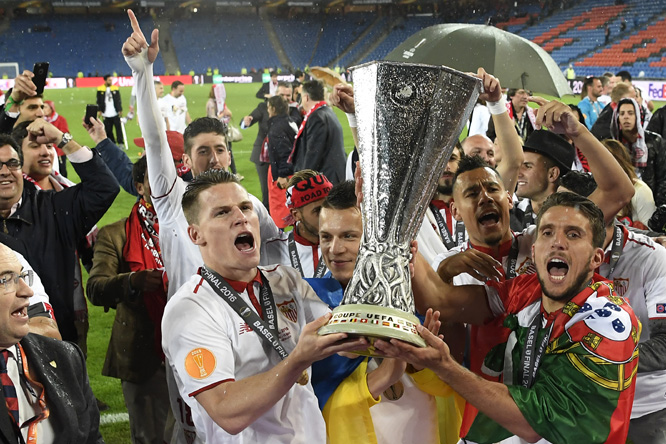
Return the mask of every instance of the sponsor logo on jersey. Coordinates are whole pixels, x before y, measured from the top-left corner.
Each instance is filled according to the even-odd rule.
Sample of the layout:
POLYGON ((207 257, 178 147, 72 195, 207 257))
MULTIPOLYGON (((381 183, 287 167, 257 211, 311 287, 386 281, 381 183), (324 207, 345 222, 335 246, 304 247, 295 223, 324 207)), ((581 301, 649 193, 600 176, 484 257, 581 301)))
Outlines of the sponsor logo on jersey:
POLYGON ((245 322, 241 322, 239 325, 239 335, 253 331, 252 330, 252 329, 249 324, 248 324, 245 322))

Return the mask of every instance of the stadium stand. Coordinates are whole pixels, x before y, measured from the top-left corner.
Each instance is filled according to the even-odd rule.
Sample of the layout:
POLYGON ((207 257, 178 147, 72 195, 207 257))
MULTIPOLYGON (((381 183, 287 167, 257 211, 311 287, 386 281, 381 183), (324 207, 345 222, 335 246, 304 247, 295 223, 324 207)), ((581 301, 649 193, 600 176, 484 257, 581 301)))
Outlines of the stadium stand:
POLYGON ((357 43, 342 57, 338 63, 339 66, 347 67, 357 63, 357 59, 363 52, 365 50, 379 39, 384 37, 387 31, 387 26, 389 26, 389 17, 379 17, 369 26, 371 26, 368 30, 367 34, 359 38, 357 43))
POLYGON ((617 66, 636 71, 643 71, 646 77, 662 76, 666 67, 666 31, 666 17, 653 24, 644 28, 618 43, 607 48, 601 50, 581 61, 576 65, 606 69, 617 66))
POLYGON ((433 17, 413 16, 407 18, 400 24, 394 27, 391 31, 373 51, 362 60, 362 63, 383 58, 391 51, 401 43, 415 33, 427 27, 435 25, 441 22, 433 17))
POLYGON ((351 13, 344 16, 338 15, 326 15, 320 20, 307 16, 296 18, 272 18, 271 21, 277 32, 280 42, 285 50, 293 66, 301 68, 307 66, 329 66, 332 61, 346 50, 359 35, 372 24, 374 18, 372 14, 366 13, 351 13))
POLYGON ((182 72, 193 70, 198 73, 204 73, 208 67, 217 68, 222 72, 240 72, 242 68, 259 70, 265 67, 275 67, 280 65, 279 59, 259 18, 255 15, 236 15, 214 16, 197 14, 190 17, 174 21, 171 26, 171 35, 182 72))
MULTIPOLYGON (((50 70, 56 76, 67 76, 74 77, 80 71, 87 75, 97 73, 101 75, 114 72, 130 74, 127 66, 122 58, 109 56, 117 55, 119 46, 131 31, 128 21, 123 14, 114 15, 55 15, 32 18, 22 17, 13 19, 8 30, 0 36, 0 52, 6 62, 17 62, 21 68, 31 70, 34 62, 50 61, 50 70), (85 36, 84 43, 81 36, 85 36)), ((164 73, 164 65, 160 54, 155 64, 155 73, 164 73)), ((139 18, 146 30, 152 27, 152 20, 148 16, 139 18)))
MULTIPOLYGON (((181 71, 203 73, 209 68, 218 68, 222 73, 281 66, 285 69, 312 66, 346 67, 383 57, 411 35, 424 28, 444 22, 442 18, 420 13, 400 14, 361 12, 310 14, 300 12, 296 15, 280 14, 260 15, 253 13, 213 14, 191 13, 178 16, 170 22, 170 39, 181 71), (269 35, 262 20, 269 20, 275 33, 269 35), (283 64, 278 57, 276 47, 284 50, 283 64)), ((568 2, 566 8, 554 7, 548 12, 535 2, 508 9, 494 10, 465 10, 463 16, 453 21, 465 23, 484 23, 497 18, 496 26, 534 41, 548 51, 563 70, 572 62, 578 75, 599 75, 604 72, 628 69, 635 77, 642 71, 645 77, 666 77, 666 2, 650 2, 642 0, 627 0, 620 4, 613 0, 585 0, 578 2, 568 2), (606 25, 610 31, 610 39, 606 43, 605 32, 606 25)), ((117 46, 129 30, 124 14, 89 14, 17 17, 11 20, 8 29, 0 35, 0 50, 6 62, 18 62, 22 69, 30 69, 35 61, 51 60, 51 71, 57 76, 75 76, 78 71, 90 74, 111 72, 128 73, 123 62, 108 55, 117 52, 117 46), (81 35, 86 35, 86 45, 81 45, 81 35)), ((154 24, 149 16, 140 18, 145 31, 154 24)), ((154 70, 159 74, 164 72, 164 63, 160 55, 154 70)))

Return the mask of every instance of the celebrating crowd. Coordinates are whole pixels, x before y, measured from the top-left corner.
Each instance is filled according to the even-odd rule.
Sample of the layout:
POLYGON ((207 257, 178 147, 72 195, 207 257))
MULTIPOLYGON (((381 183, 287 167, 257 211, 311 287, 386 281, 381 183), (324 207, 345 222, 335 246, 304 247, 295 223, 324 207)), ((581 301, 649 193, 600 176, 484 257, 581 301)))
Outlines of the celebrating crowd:
POLYGON ((424 346, 339 333, 319 335, 350 283, 364 233, 360 167, 356 150, 346 157, 343 142, 343 124, 357 137, 353 87, 338 83, 328 95, 322 81, 278 82, 276 75, 256 93, 260 102, 240 127, 260 126, 251 156, 261 184, 261 199, 248 193, 232 167, 230 116, 222 88, 212 88, 205 118, 190 119, 181 83, 162 99, 163 85, 153 79, 153 64, 160 50, 157 29, 146 39, 133 12, 128 12, 133 31, 121 51, 135 78, 130 111, 138 117, 145 155, 133 164, 119 145, 127 142, 117 127, 123 109, 118 92, 107 82, 98 89, 98 114, 84 123, 96 146, 92 150, 73 139, 52 103, 42 102, 29 71, 19 75, 0 114, 0 291, 0 376, 7 414, 0 414, 2 442, 102 443, 99 409, 86 373, 87 297, 93 304, 117 310, 102 374, 121 379, 133 443, 619 443, 666 444, 666 249, 661 247, 666 201, 666 117, 643 100, 626 72, 586 80, 579 106, 544 100, 523 89, 502 90, 500 81, 480 68, 475 75, 484 87, 470 121, 468 136, 451 150, 412 246, 411 280, 424 346), (112 204, 121 187, 138 199, 124 218, 99 229, 96 225, 112 204), (77 185, 67 179, 65 157, 81 179, 77 185), (380 357, 367 358, 353 353, 371 347, 380 357), (333 106, 346 113, 348 122, 339 122, 333 106), (81 265, 90 273, 84 292, 81 265))

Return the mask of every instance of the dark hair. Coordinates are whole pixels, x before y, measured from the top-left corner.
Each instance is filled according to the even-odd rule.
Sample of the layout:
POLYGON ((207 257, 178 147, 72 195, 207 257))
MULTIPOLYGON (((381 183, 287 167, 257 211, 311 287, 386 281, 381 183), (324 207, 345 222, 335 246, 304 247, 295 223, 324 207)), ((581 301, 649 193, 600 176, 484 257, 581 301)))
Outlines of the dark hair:
POLYGON ((629 71, 623 70, 621 71, 620 71, 615 75, 621 78, 623 82, 627 82, 626 81, 630 82, 632 81, 632 77, 629 71))
POLYGON ((455 146, 454 145, 454 150, 456 149, 458 150, 459 158, 461 159, 466 156, 466 155, 463 148, 461 143, 460 140, 457 140, 455 146))
POLYGON ((172 83, 171 88, 173 90, 174 90, 180 86, 185 84, 182 83, 184 82, 178 81, 180 80, 176 80, 172 83))
POLYGON ((638 109, 638 113, 636 116, 636 123, 635 121, 636 129, 640 125, 644 125, 645 116, 642 108, 635 99, 627 98, 619 100, 617 108, 618 118, 619 120, 619 114, 621 106, 628 104, 632 105, 632 109, 635 113, 637 107, 638 109))
POLYGON ((199 196, 202 192, 211 187, 219 184, 230 183, 241 185, 236 175, 230 172, 219 169, 213 169, 204 172, 195 177, 188 185, 182 199, 181 205, 188 224, 198 223, 199 207, 199 196))
POLYGON ((293 88, 292 84, 288 82, 283 81, 279 81, 277 85, 278 89, 279 87, 283 87, 291 89, 293 88))
POLYGON ((103 80, 105 81, 110 77, 112 77, 111 74, 107 74, 103 76, 103 80))
POLYGON ((538 214, 536 223, 538 236, 540 224, 543 216, 549 209, 557 206, 561 206, 573 208, 585 216, 589 221, 592 232, 592 245, 596 248, 602 248, 605 238, 604 216, 601 210, 591 201, 585 197, 571 192, 558 192, 550 195, 543 204, 538 214))
POLYGON ((208 133, 212 133, 223 136, 225 139, 225 145, 227 144, 226 135, 226 128, 224 124, 215 118, 207 117, 202 117, 194 120, 187 126, 183 134, 184 142, 184 152, 189 156, 191 156, 192 143, 192 139, 201 134, 208 133))
POLYGON ((43 94, 36 94, 32 96, 30 96, 25 98, 24 101, 27 100, 34 99, 38 98, 43 99, 43 94))
POLYGON ((572 110, 577 112, 579 116, 579 122, 582 124, 587 126, 586 124, 585 117, 583 113, 579 108, 577 105, 570 104, 569 106, 572 110))
POLYGON ((35 120, 27 120, 29 121, 24 121, 17 124, 13 129, 11 133, 11 136, 18 145, 20 149, 24 140, 28 135, 27 127, 35 120))
POLYGON ((137 160, 134 164, 132 168, 132 178, 134 183, 144 183, 145 176, 147 169, 147 160, 145 155, 137 160))
POLYGON ((322 208, 338 210, 342 210, 350 208, 357 208, 357 199, 355 191, 355 180, 347 180, 334 185, 322 204, 322 208))
POLYGON ((581 94, 580 96, 581 100, 585 98, 587 95, 589 86, 593 85, 594 81, 598 79, 597 77, 590 76, 585 79, 582 86, 581 90, 581 94))
MULTIPOLYGON (((561 178, 564 171, 562 167, 558 164, 549 156, 535 151, 531 151, 536 153, 540 155, 542 160, 543 160, 546 171, 547 171, 554 167, 557 167, 559 171, 558 177, 553 184, 556 190, 561 184, 561 178)), ((528 150, 526 151, 530 151, 532 150, 528 150)))
POLYGON ((320 101, 324 100, 324 86, 322 82, 317 80, 312 80, 303 83, 303 92, 308 94, 311 100, 316 101, 320 101))
POLYGON ((298 71, 295 71, 294 76, 296 79, 302 76, 303 76, 304 73, 300 70, 296 70, 298 71))
POLYGON ((159 83, 159 85, 163 84, 160 80, 156 80, 155 78, 154 83, 154 85, 158 85, 159 83))
POLYGON ((597 189, 597 184, 592 175, 592 174, 576 170, 572 170, 560 178, 560 185, 570 191, 584 197, 588 197, 597 189))
POLYGON ((278 76, 278 72, 275 70, 270 72, 270 77, 276 77, 278 76))
POLYGON ((289 106, 285 99, 281 96, 277 95, 269 98, 267 105, 273 107, 275 115, 287 115, 289 110, 289 106))
POLYGON ((13 137, 8 134, 0 133, 0 147, 8 145, 16 151, 20 160, 23 164, 23 158, 22 151, 19 145, 13 137))
POLYGON ((504 186, 500 175, 495 168, 494 168, 478 155, 471 156, 465 155, 461 157, 459 162, 458 167, 453 180, 453 187, 455 188, 456 183, 459 176, 464 173, 478 169, 483 168, 488 168, 493 171, 499 180, 499 183, 504 186))
POLYGON ((524 88, 509 88, 507 92, 507 97, 510 98, 511 98, 516 95, 517 92, 522 89, 528 93, 528 95, 531 95, 531 92, 528 90, 524 88))

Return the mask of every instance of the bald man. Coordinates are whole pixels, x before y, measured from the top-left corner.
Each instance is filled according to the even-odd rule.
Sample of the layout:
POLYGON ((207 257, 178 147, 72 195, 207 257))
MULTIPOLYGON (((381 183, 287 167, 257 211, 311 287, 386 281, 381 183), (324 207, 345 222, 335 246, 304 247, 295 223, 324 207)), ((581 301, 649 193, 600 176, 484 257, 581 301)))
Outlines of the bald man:
POLYGON ((461 143, 465 155, 472 156, 478 155, 480 157, 494 168, 496 167, 495 148, 493 141, 486 136, 481 134, 466 137, 461 143))

